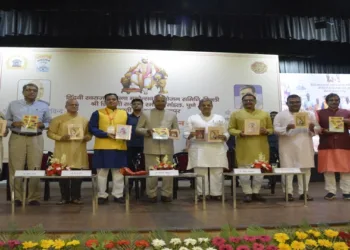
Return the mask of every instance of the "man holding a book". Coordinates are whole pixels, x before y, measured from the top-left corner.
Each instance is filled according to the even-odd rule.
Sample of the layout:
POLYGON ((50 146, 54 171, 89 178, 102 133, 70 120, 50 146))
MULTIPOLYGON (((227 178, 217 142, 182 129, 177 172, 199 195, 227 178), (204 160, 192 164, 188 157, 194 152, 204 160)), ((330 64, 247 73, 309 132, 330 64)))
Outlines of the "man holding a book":
POLYGON ((190 169, 194 168, 194 172, 205 177, 205 195, 202 191, 202 182, 198 180, 197 183, 197 189, 201 199, 206 199, 221 200, 223 190, 222 189, 222 176, 224 168, 228 168, 227 149, 226 142, 229 137, 227 130, 227 125, 224 117, 211 113, 213 106, 212 101, 207 98, 200 100, 198 107, 202 113, 193 115, 188 118, 187 125, 185 129, 184 135, 191 143, 188 151, 189 159, 187 169, 190 169), (209 187, 209 181, 210 183, 210 190, 209 187))
MULTIPOLYGON (((253 94, 248 93, 242 97, 243 109, 233 112, 231 115, 229 123, 228 130, 231 135, 236 136, 236 155, 237 163, 239 168, 251 168, 253 163, 258 159, 259 154, 263 155, 268 162, 269 158, 269 145, 267 136, 273 132, 273 129, 271 119, 268 113, 255 108, 256 98, 253 94)), ((259 194, 264 176, 257 175, 253 177, 253 185, 251 186, 250 176, 240 176, 240 183, 245 195, 244 202, 259 201, 265 201, 265 199, 259 194)))
POLYGON ((350 200, 350 148, 349 137, 350 117, 350 111, 339 108, 340 102, 340 97, 336 94, 332 93, 326 96, 326 101, 329 108, 317 111, 317 117, 319 121, 320 128, 319 129, 320 143, 318 149, 318 170, 320 173, 324 173, 325 183, 325 189, 329 192, 323 197, 327 200, 335 200, 337 190, 336 183, 335 172, 340 172, 340 188, 342 191, 344 200, 350 200))
MULTIPOLYGON (((171 160, 174 153, 174 147, 173 140, 169 138, 169 131, 173 129, 179 130, 177 116, 176 118, 176 113, 165 109, 167 102, 165 95, 155 95, 153 102, 155 108, 150 110, 144 111, 140 117, 136 129, 137 133, 144 136, 144 150, 146 169, 148 171, 150 167, 157 165, 157 158, 162 162, 165 156, 166 157, 171 160)), ((161 193, 161 201, 166 202, 172 202, 173 184, 173 177, 163 177, 161 193)), ((151 202, 157 202, 158 177, 151 177, 146 179, 146 192, 151 202)))
MULTIPOLYGON (((317 122, 314 113, 309 111, 301 111, 301 98, 297 95, 291 95, 287 97, 287 102, 288 110, 281 111, 277 114, 274 120, 274 132, 278 135, 279 145, 279 155, 281 168, 300 168, 301 171, 307 173, 305 174, 306 180, 306 192, 308 192, 309 183, 311 174, 311 170, 314 166, 314 153, 312 137, 315 135, 314 129, 317 122)), ((282 179, 282 187, 284 192, 287 192, 289 201, 294 201, 293 192, 293 175, 289 175, 282 179), (286 181, 287 183, 287 190, 284 190, 286 181)), ((304 200, 303 185, 303 179, 301 175, 298 175, 298 191, 300 200, 304 200)), ((314 199, 307 194, 306 193, 308 202, 314 199)))
MULTIPOLYGON (((47 135, 49 138, 55 141, 54 158, 60 159, 64 154, 66 157, 66 162, 67 166, 74 170, 89 169, 88 155, 87 154, 86 147, 87 143, 92 137, 88 130, 88 120, 78 114, 79 104, 77 100, 73 99, 68 99, 65 106, 67 111, 65 114, 55 117, 50 123, 47 135)), ((61 179, 59 182, 61 194, 61 201, 56 204, 61 205, 70 203, 78 205, 82 204, 81 197, 81 187, 82 179, 75 178, 71 179, 61 179)))

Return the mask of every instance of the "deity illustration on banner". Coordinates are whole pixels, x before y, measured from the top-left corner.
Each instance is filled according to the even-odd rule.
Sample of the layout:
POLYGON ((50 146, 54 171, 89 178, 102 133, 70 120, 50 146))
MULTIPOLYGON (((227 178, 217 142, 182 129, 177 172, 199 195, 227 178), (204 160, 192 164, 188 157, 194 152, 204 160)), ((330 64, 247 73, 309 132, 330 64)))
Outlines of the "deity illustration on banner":
POLYGON ((146 55, 134 66, 130 67, 128 71, 124 75, 121 79, 121 83, 123 87, 121 93, 125 92, 128 94, 132 92, 137 92, 147 94, 149 90, 152 90, 154 86, 159 90, 159 94, 165 94, 169 92, 165 89, 167 82, 168 75, 165 70, 158 66, 154 63, 150 61, 146 55))

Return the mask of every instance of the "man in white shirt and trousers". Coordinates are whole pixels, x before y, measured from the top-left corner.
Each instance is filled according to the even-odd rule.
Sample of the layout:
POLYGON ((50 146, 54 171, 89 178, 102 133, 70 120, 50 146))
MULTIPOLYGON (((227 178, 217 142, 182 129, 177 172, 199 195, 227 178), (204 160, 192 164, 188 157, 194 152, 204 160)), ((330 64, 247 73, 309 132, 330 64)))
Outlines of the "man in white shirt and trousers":
MULTIPOLYGON (((301 98, 297 95, 290 95, 287 99, 287 105, 289 109, 278 113, 274 120, 274 130, 279 139, 279 155, 281 168, 300 168, 301 171, 306 173, 306 193, 308 202, 314 199, 307 194, 311 174, 311 170, 314 166, 314 153, 312 137, 315 135, 314 129, 317 122, 314 113, 307 111, 300 111, 301 103, 301 98), (304 128, 296 128, 294 118, 294 114, 299 113, 300 112, 304 112, 308 114, 308 127, 304 128)), ((293 192, 293 175, 288 175, 286 178, 282 176, 282 187, 284 192, 287 192, 288 196, 288 201, 294 201, 293 192), (285 190, 285 182, 287 179, 287 190, 285 190)), ((303 185, 303 179, 301 175, 298 175, 298 185, 299 199, 304 200, 303 185)))
POLYGON ((197 190, 200 195, 198 199, 206 199, 221 200, 222 191, 222 176, 224 168, 228 168, 227 151, 227 147, 226 142, 229 137, 227 130, 227 125, 224 117, 211 113, 213 106, 211 99, 206 98, 199 101, 199 107, 201 113, 189 117, 185 128, 184 135, 190 141, 190 145, 188 151, 189 156, 187 169, 191 169, 194 168, 194 172, 205 177, 205 195, 202 191, 202 181, 197 180, 197 190), (195 128, 205 128, 205 138, 208 138, 208 127, 222 127, 223 134, 217 136, 217 139, 222 140, 218 142, 209 142, 206 140, 196 140, 196 135, 195 128), (209 172, 210 177, 208 178, 208 168, 210 173, 209 172), (209 186, 209 180, 210 178, 210 189, 209 186))

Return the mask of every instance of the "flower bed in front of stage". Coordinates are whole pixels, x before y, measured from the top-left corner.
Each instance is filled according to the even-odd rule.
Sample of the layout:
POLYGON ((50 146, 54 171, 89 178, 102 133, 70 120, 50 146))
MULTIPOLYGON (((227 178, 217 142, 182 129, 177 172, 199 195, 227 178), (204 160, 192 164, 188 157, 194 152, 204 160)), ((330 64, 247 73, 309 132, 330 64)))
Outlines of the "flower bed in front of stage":
POLYGON ((340 231, 329 228, 313 228, 309 226, 304 226, 297 229, 282 227, 276 230, 267 232, 265 229, 258 227, 249 227, 245 233, 243 234, 228 226, 223 227, 219 235, 214 237, 205 231, 199 230, 191 232, 187 238, 180 238, 170 232, 160 231, 150 232, 149 236, 144 236, 136 232, 123 232, 115 234, 110 232, 101 232, 90 235, 88 234, 76 235, 70 238, 51 238, 44 234, 43 227, 39 226, 25 231, 22 235, 0 233, 0 249, 45 249, 49 250, 54 249, 101 249, 148 250, 235 250, 275 250, 279 249, 283 250, 324 249, 344 250, 349 249, 350 243, 350 228, 340 231))

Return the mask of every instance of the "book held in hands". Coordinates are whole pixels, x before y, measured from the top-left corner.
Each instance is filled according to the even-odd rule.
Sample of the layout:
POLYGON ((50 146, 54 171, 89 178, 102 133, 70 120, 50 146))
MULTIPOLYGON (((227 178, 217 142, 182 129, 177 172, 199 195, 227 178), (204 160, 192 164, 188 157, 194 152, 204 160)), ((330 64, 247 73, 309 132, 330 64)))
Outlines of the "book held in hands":
POLYGON ((247 135, 260 135, 260 120, 256 119, 245 119, 244 122, 244 134, 247 135))
POLYGON ((329 119, 329 132, 333 132, 342 133, 344 132, 344 118, 342 117, 338 117, 330 116, 329 119))
POLYGON ((128 125, 122 125, 118 124, 116 127, 116 139, 126 140, 130 140, 131 138, 132 126, 128 125))
POLYGON ((39 117, 35 115, 24 115, 22 119, 23 125, 21 128, 21 132, 26 133, 37 133, 37 124, 39 120, 39 117))
POLYGON ((84 137, 83 125, 81 124, 68 124, 68 135, 70 135, 70 139, 73 140, 82 140, 84 137))
POLYGON ((294 117, 295 128, 308 128, 309 126, 309 117, 307 112, 298 112, 293 115, 294 117))
POLYGON ((222 139, 219 139, 219 137, 221 134, 222 136, 224 131, 223 127, 208 127, 208 137, 207 141, 210 142, 222 142, 222 139))
POLYGON ((153 128, 152 138, 156 140, 165 140, 169 139, 169 132, 168 128, 153 128))

